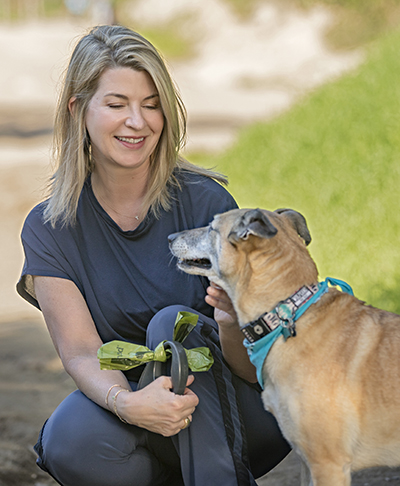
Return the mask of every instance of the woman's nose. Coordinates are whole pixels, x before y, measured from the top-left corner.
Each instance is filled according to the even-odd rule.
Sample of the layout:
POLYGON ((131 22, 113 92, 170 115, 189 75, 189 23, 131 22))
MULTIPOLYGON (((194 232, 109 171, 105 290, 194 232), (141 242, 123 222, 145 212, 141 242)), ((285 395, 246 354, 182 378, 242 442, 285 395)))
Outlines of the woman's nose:
POLYGON ((125 121, 125 125, 130 128, 132 128, 137 131, 142 129, 146 126, 146 122, 144 118, 140 109, 132 109, 127 117, 125 121))

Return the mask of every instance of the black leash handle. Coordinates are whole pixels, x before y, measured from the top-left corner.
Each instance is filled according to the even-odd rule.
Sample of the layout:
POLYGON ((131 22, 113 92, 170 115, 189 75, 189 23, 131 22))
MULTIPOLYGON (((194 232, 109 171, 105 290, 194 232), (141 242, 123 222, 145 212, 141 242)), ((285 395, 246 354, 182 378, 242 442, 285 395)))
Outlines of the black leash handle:
POLYGON ((188 363, 186 353, 182 344, 176 341, 167 341, 164 345, 164 349, 170 349, 172 354, 171 359, 171 367, 172 391, 176 394, 183 395, 185 390, 188 376, 188 363))
MULTIPOLYGON (((189 371, 186 353, 182 345, 176 341, 168 341, 164 343, 164 349, 170 349, 171 353, 171 365, 170 370, 172 382, 172 391, 176 394, 183 395, 186 385, 189 371)), ((139 390, 143 388, 160 376, 167 374, 167 363, 163 363, 158 361, 153 361, 148 363, 147 363, 138 383, 137 390, 139 390)))

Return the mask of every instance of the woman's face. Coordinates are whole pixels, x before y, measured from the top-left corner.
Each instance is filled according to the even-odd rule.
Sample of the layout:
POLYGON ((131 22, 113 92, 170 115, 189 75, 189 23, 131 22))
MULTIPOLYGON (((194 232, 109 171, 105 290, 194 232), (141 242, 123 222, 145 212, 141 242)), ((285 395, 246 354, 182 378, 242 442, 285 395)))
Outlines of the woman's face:
POLYGON ((162 132, 164 124, 164 119, 158 94, 154 84, 148 73, 143 71, 136 71, 130 68, 113 68, 105 71, 100 78, 98 88, 90 102, 86 117, 86 127, 91 140, 92 154, 95 166, 128 168, 148 170, 149 159, 156 147, 162 132))

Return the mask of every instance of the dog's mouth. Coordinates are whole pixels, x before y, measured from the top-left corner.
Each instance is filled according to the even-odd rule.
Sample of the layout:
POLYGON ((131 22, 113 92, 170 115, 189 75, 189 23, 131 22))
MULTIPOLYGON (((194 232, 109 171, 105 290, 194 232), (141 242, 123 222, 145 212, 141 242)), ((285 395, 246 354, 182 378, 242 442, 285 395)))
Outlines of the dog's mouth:
POLYGON ((205 258, 199 258, 197 259, 183 259, 179 260, 178 264, 180 268, 184 269, 187 268, 196 268, 204 270, 210 270, 212 266, 211 261, 205 258))

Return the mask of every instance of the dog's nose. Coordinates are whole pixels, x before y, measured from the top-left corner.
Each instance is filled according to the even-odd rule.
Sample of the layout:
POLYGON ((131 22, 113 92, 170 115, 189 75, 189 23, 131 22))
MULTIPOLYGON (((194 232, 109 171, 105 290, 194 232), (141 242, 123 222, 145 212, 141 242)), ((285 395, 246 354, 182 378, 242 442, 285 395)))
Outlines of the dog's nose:
POLYGON ((168 241, 170 245, 177 237, 179 233, 173 233, 175 234, 170 234, 168 237, 168 241))

